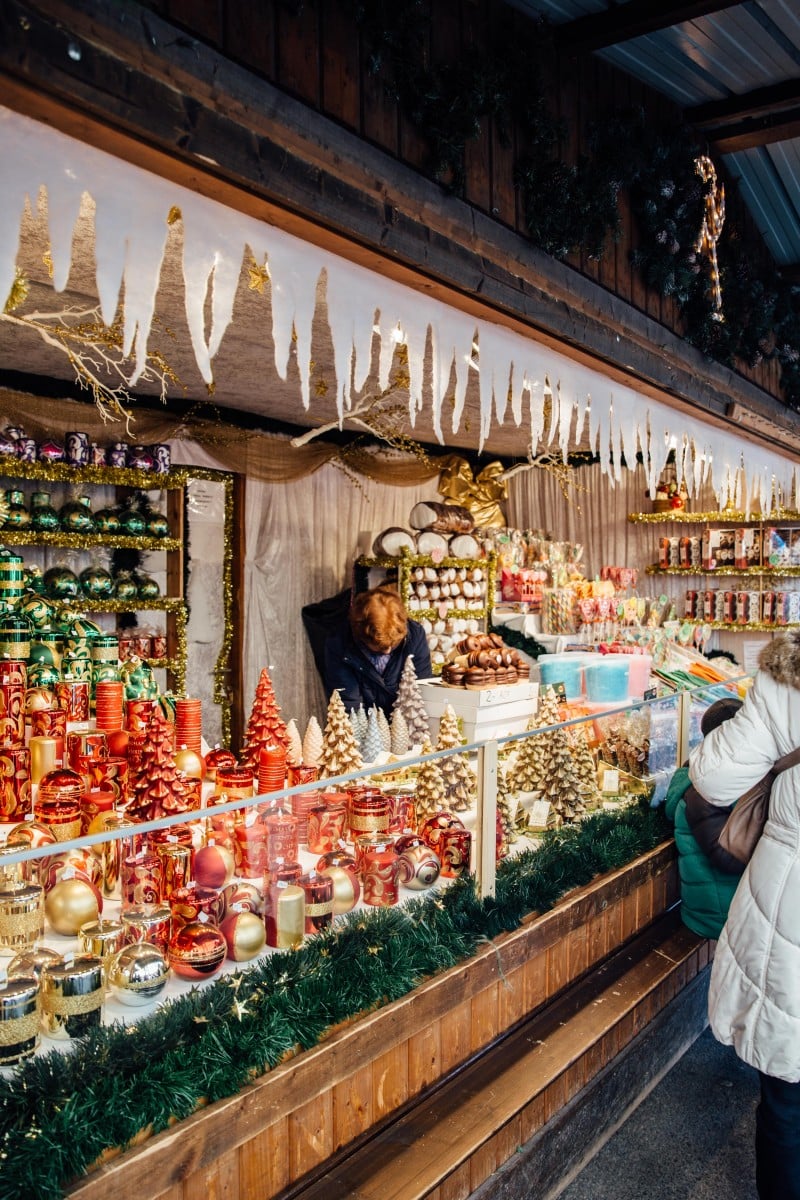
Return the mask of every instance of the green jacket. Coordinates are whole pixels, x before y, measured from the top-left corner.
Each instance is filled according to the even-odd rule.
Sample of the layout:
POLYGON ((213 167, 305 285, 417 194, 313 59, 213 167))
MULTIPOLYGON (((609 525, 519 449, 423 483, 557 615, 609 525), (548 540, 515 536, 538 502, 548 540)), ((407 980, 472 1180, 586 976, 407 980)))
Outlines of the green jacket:
POLYGON ((681 913, 684 924, 700 936, 717 939, 725 922, 732 898, 741 877, 724 873, 714 868, 698 845, 688 825, 684 795, 690 783, 687 767, 680 767, 675 772, 670 782, 665 800, 665 815, 674 825, 674 835, 678 853, 678 864, 681 887, 681 913))

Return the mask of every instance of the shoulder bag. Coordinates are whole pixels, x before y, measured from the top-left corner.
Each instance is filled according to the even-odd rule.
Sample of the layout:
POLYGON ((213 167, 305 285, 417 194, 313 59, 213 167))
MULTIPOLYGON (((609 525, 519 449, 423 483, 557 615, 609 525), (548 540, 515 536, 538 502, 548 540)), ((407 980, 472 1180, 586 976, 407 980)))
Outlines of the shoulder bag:
POLYGON ((800 763, 800 746, 776 761, 770 771, 750 789, 740 797, 731 811, 719 836, 718 846, 744 866, 750 859, 761 835, 769 815, 769 803, 772 785, 778 774, 800 763))

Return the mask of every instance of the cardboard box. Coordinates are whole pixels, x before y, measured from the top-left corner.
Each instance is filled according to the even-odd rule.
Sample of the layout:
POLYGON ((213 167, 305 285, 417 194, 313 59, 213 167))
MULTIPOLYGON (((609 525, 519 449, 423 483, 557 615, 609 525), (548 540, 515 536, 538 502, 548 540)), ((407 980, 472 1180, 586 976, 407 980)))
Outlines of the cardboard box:
POLYGON ((736 530, 735 549, 735 567, 742 569, 761 566, 761 534, 758 528, 741 528, 736 530))
POLYGON ((423 681, 419 686, 435 739, 438 722, 448 703, 461 720, 464 735, 469 743, 524 732, 531 717, 535 714, 538 702, 538 683, 528 681, 475 690, 447 686, 437 681, 423 681))
POLYGON ((736 531, 732 529, 712 529, 705 532, 702 543, 702 565, 705 570, 712 570, 722 567, 733 567, 735 563, 735 549, 736 531))

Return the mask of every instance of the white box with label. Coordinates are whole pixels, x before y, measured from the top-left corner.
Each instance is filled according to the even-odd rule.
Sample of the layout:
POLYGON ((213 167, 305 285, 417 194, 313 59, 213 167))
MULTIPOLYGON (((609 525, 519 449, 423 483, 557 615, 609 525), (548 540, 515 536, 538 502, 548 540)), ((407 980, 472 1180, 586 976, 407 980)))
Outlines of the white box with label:
POLYGON ((524 732, 530 719, 536 712, 538 701, 538 683, 527 681, 474 690, 449 686, 439 681, 421 681, 419 687, 430 721, 434 741, 438 728, 438 722, 448 703, 461 720, 464 736, 469 743, 524 732))

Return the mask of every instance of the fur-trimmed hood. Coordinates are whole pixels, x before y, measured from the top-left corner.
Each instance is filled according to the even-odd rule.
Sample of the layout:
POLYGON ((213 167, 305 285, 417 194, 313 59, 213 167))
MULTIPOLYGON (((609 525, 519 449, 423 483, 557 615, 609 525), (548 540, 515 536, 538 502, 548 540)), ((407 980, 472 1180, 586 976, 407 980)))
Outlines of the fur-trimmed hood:
POLYGON ((759 667, 770 675, 777 683, 800 689, 800 630, 787 632, 773 639, 762 651, 759 658, 759 667))

